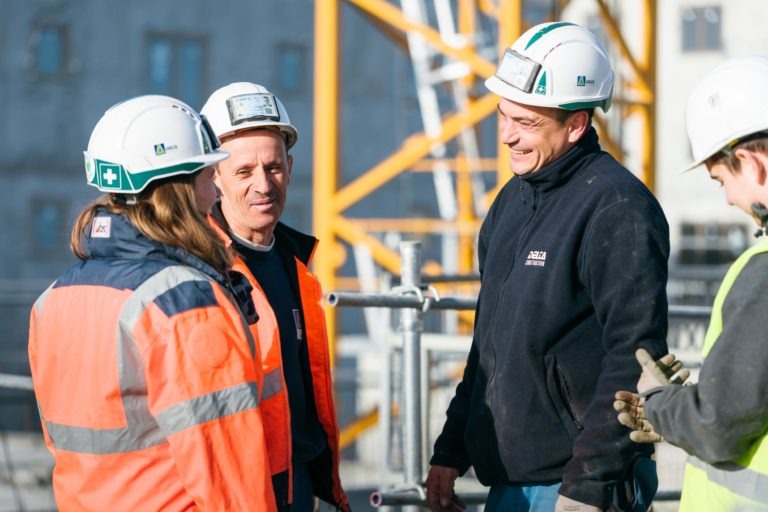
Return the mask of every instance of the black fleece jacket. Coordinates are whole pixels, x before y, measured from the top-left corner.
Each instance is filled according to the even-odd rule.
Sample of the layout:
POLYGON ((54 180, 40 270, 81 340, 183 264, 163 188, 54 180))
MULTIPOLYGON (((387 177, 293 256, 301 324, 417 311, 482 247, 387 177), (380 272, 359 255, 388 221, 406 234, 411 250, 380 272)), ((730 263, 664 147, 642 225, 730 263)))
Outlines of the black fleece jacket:
POLYGON ((498 194, 481 228, 479 243, 481 282, 474 337, 464 376, 449 407, 444 428, 436 443, 432 464, 458 468, 462 473, 472 466, 483 485, 562 483, 559 494, 606 509, 617 484, 638 449, 629 439, 627 430, 618 423, 612 405, 615 390, 633 389, 641 372, 633 353, 642 346, 656 358, 666 353, 667 309, 666 289, 669 248, 668 226, 662 210, 650 191, 614 158, 600 150, 596 133, 592 128, 566 154, 536 172, 511 179, 498 194))

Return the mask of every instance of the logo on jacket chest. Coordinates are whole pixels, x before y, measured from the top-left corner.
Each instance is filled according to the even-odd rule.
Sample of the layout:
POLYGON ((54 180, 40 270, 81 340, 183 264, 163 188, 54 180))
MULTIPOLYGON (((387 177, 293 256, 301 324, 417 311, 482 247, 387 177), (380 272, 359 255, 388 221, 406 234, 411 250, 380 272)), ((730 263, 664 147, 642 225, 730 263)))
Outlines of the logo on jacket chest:
POLYGON ((545 266, 547 254, 547 252, 545 251, 531 250, 528 255, 524 266, 537 266, 541 267, 545 266))

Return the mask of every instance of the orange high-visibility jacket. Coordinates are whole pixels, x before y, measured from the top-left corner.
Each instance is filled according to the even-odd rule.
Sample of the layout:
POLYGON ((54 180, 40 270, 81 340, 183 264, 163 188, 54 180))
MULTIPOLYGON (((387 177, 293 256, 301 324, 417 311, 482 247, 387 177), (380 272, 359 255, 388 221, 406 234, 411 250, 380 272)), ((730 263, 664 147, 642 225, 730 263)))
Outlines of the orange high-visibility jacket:
MULTIPOLYGON (((342 488, 339 473, 339 432, 333 399, 328 338, 322 304, 322 292, 319 281, 308 268, 318 240, 278 222, 274 232, 276 247, 285 265, 289 278, 296 280, 295 287, 299 292, 301 313, 305 330, 314 399, 319 421, 326 435, 328 449, 307 465, 315 495, 343 511, 349 510, 347 498, 342 488)), ((234 251, 235 259, 233 269, 245 275, 253 288, 252 297, 260 320, 250 328, 254 336, 259 340, 264 382, 261 408, 264 419, 271 471, 276 481, 283 476, 286 486, 274 486, 278 503, 292 503, 291 428, 289 404, 283 372, 279 329, 275 315, 261 287, 241 257, 234 251), (286 487, 286 495, 280 496, 279 487, 286 487)), ((231 245, 227 224, 217 202, 209 219, 227 245, 231 245)))
POLYGON ((88 242, 90 258, 75 265, 42 294, 32 309, 29 344, 30 365, 46 443, 54 458, 53 489, 60 512, 276 511, 259 403, 263 375, 253 360, 259 350, 223 277, 192 254, 146 239, 124 217, 98 212, 88 242))

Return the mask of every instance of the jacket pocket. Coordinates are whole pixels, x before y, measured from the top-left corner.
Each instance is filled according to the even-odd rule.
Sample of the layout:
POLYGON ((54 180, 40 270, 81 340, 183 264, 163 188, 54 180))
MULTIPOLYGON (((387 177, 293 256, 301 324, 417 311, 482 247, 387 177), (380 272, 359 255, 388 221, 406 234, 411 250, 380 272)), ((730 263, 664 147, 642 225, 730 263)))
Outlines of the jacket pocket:
POLYGON ((548 393, 556 410, 561 422, 571 437, 575 437, 579 435, 583 428, 582 420, 577 413, 572 396, 567 373, 560 365, 555 355, 545 355, 546 377, 546 384, 548 393))

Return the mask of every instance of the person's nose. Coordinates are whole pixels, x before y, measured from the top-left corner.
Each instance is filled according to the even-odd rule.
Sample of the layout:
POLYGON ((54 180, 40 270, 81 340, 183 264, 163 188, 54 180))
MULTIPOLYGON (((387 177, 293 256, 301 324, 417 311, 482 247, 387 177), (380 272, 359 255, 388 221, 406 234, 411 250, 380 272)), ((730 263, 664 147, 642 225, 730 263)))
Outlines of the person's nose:
POLYGON ((510 120, 502 120, 500 124, 500 140, 502 143, 507 145, 515 143, 518 139, 518 133, 516 123, 510 120))
POLYGON ((260 168, 256 169, 252 176, 251 188, 255 191, 261 194, 266 195, 270 193, 272 188, 272 183, 270 179, 269 173, 260 168))

